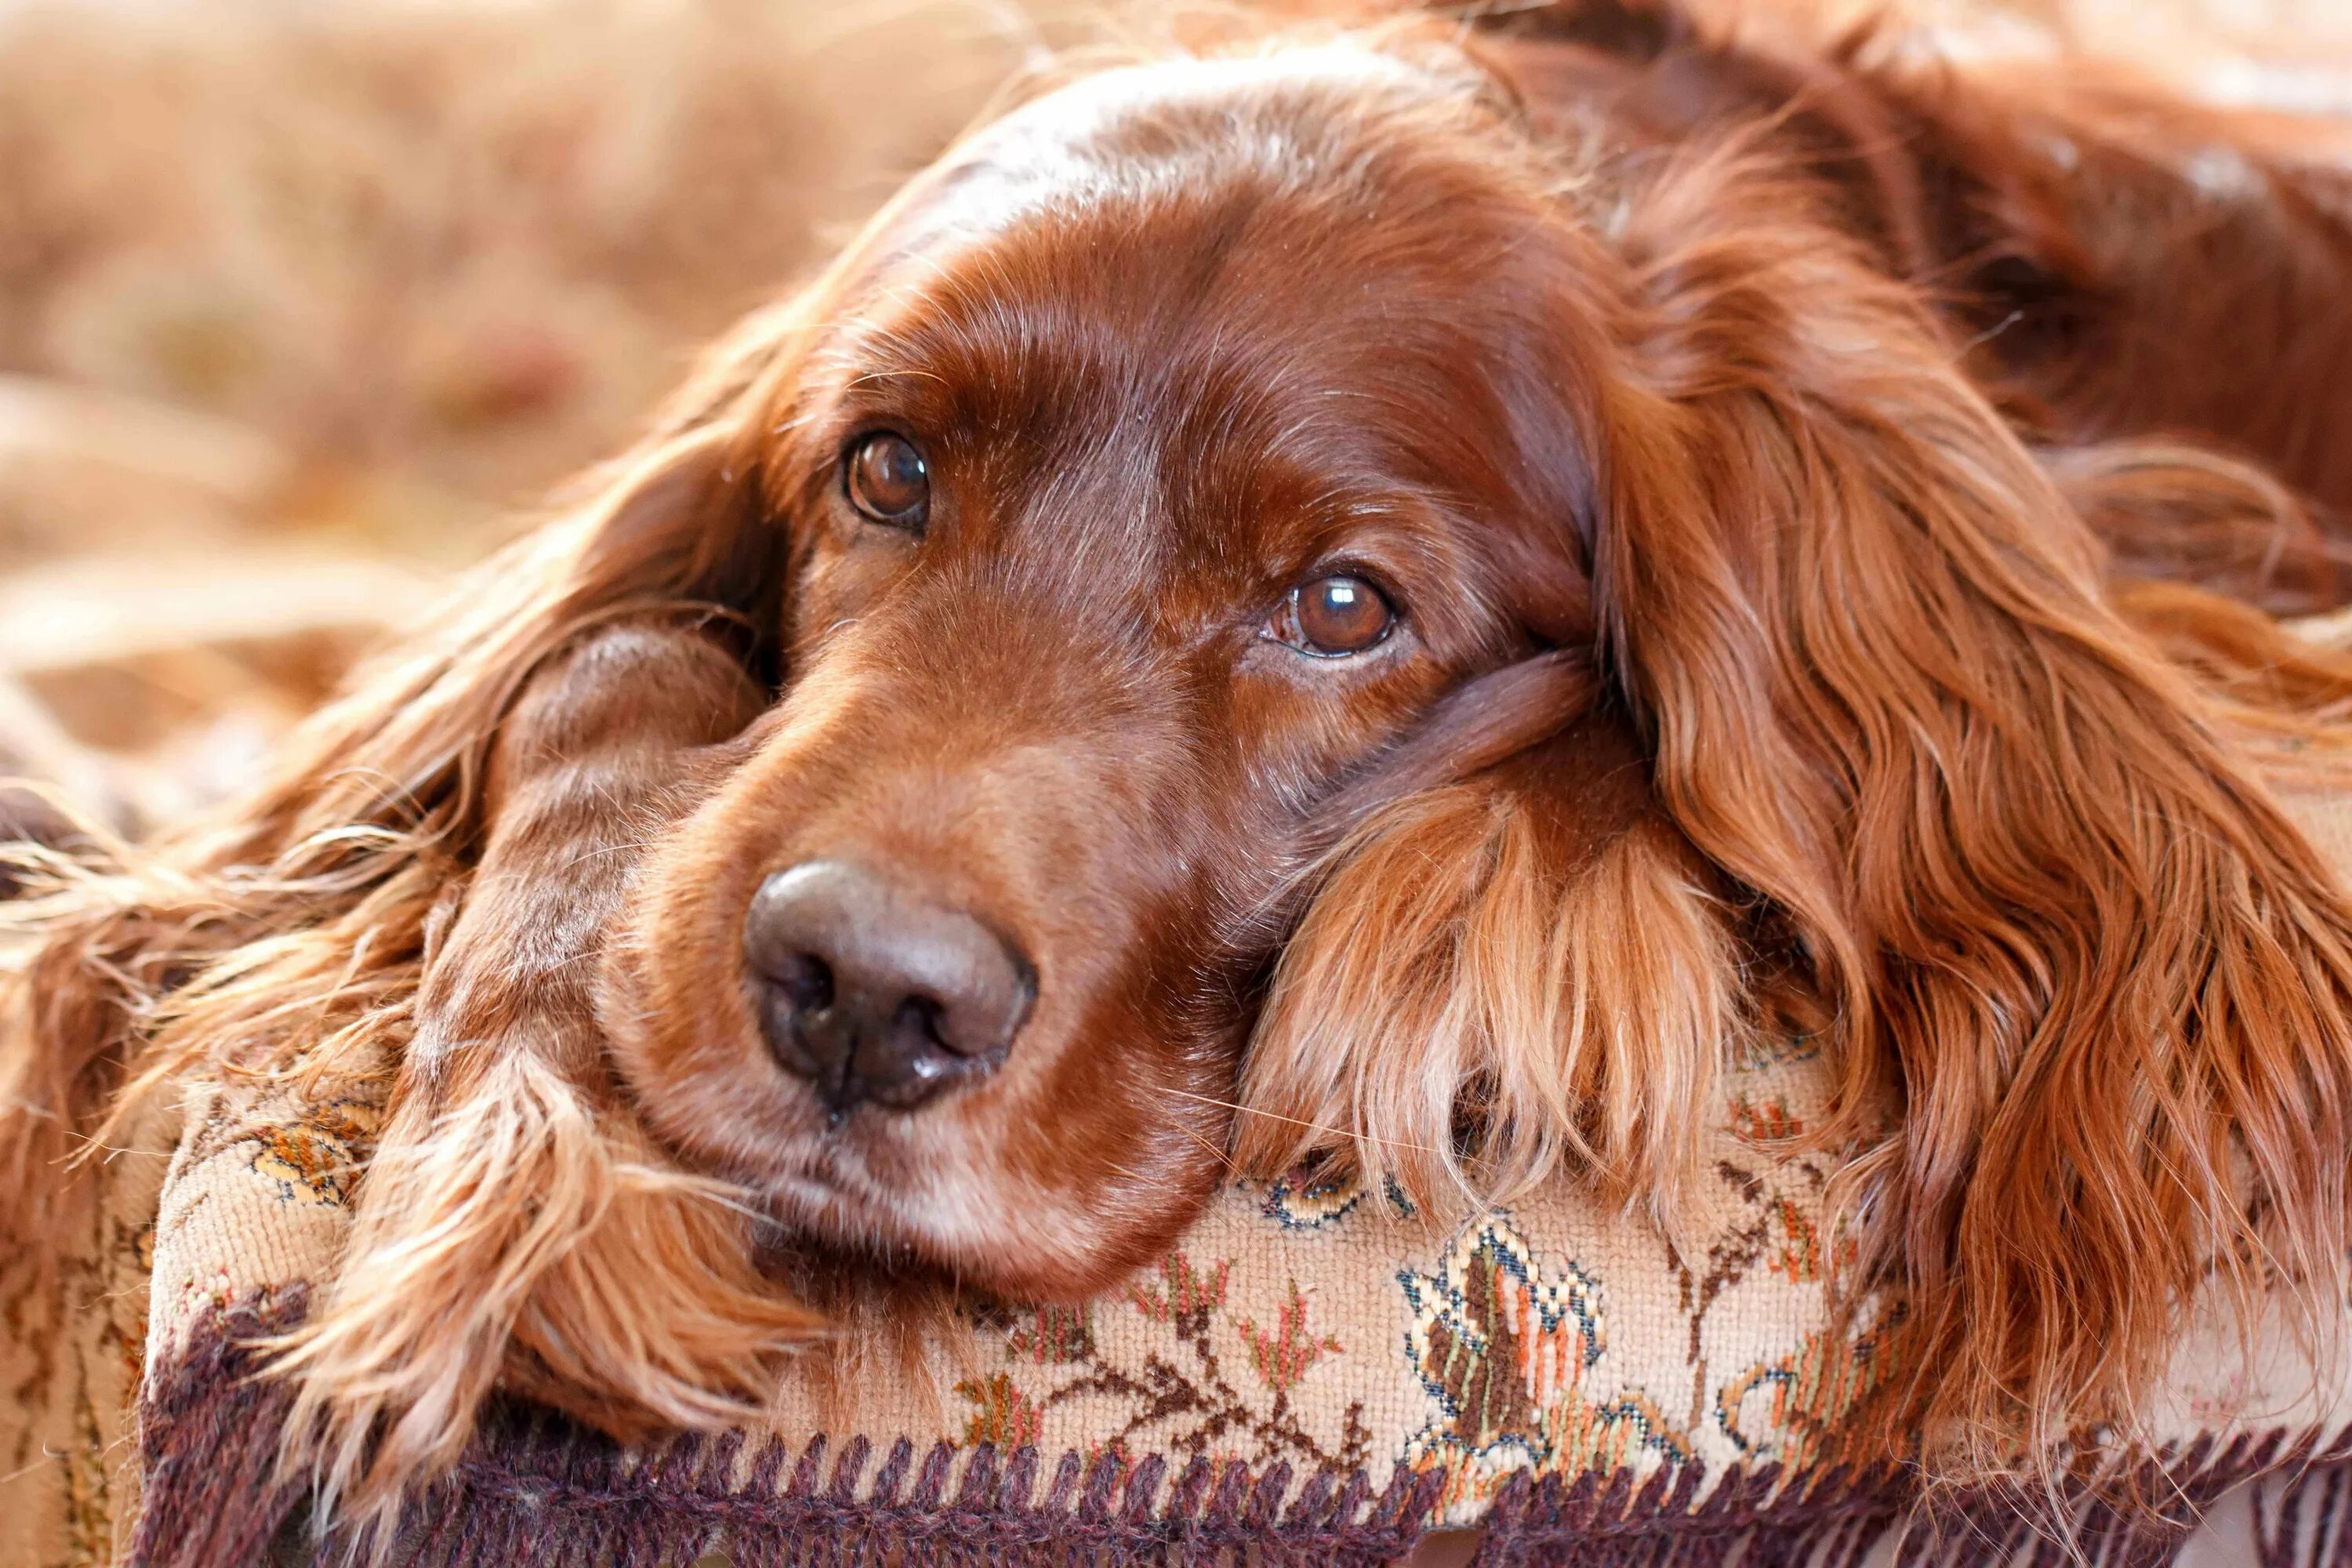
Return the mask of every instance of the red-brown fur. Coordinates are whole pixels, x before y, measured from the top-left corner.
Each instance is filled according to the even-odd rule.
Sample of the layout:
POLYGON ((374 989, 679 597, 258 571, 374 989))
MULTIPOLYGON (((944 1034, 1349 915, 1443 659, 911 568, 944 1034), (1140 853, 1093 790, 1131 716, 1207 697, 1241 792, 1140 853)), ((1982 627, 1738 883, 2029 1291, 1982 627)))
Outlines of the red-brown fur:
POLYGON ((423 979, 342 1272, 281 1364, 302 1378, 291 1426, 325 1429, 325 1473, 369 1486, 369 1439, 381 1437, 374 1463, 437 1468, 463 1449, 476 1408, 496 1380, 622 1431, 656 1412, 672 1420, 725 1420, 761 1388, 762 1352, 812 1336, 818 1320, 766 1285, 755 1267, 748 1221, 667 1164, 637 1128, 604 1061, 593 1004, 596 959, 642 844, 683 815, 699 782, 735 759, 728 745, 765 704, 731 649, 699 628, 631 619, 589 629, 538 669, 501 721, 482 786, 488 830, 471 877, 451 889, 445 931, 429 925, 423 979))
POLYGON ((1439 1208, 1566 1172, 1678 1227, 1719 1062, 1747 1030, 1811 1027, 1836 1063, 1860 1264, 1844 1285, 1902 1289, 1916 1378, 1896 1402, 1942 1474, 1983 1474, 2099 1424, 2130 1435, 2192 1290, 2283 1287, 2325 1331, 2340 1311, 2352 1090, 2352 909, 2268 792, 2282 775, 2341 784, 2352 663, 2290 643, 2266 614, 2352 599, 2327 508, 2352 502, 2344 175, 2300 160, 2278 129, 2130 92, 1899 64, 1877 34, 1824 45, 1711 33, 1667 8, 1591 3, 1101 78, 1034 99, 916 180, 813 287, 731 337, 594 500, 492 565, 446 626, 316 723, 280 780, 224 820, 54 899, 10 1047, 10 1158, 34 1173, 122 1076, 394 1058, 393 1117, 341 1281, 286 1358, 302 1399, 295 1456, 378 1515, 452 1453, 497 1377, 620 1430, 740 1415, 845 1270, 1063 1298, 1103 1289, 1168 1245, 1222 1173, 1326 1156, 1392 1174, 1439 1208), (828 1119, 763 1045, 742 974, 744 911, 765 874, 818 855, 875 863, 1014 935, 1037 966, 1036 1006, 1001 1068, 916 1111, 828 1119), (1285 588, 1339 563, 1375 575, 1402 611, 1388 642, 1318 664, 1258 635, 1285 588), (841 452, 874 427, 922 444, 936 500, 920 538, 859 520, 842 499, 841 452), (2252 179, 2201 193, 2182 159, 2218 147, 2252 179))

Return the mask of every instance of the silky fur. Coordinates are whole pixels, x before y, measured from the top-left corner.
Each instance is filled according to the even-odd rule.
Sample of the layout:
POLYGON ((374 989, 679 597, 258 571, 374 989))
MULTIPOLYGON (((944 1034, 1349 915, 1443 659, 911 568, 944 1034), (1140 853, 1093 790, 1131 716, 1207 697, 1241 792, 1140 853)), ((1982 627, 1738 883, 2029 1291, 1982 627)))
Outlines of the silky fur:
MULTIPOLYGON (((279 1364, 298 1390, 287 1462, 321 1472, 334 1518, 379 1524, 456 1453, 499 1380, 621 1432, 739 1419, 798 1342, 841 1252, 1010 1294, 1086 1295, 1168 1244, 1230 1157, 1253 1174, 1337 1158, 1444 1213, 1569 1172, 1684 1230, 1721 1064, 1759 1029, 1809 1030, 1839 1072, 1837 1114, 1808 1136, 1846 1154, 1844 1300, 1883 1285, 1905 1301, 1889 1419, 1938 1476, 1998 1474, 2101 1426, 2133 1438, 2192 1297, 2280 1295, 2323 1354, 2342 1315, 2352 1082, 2352 910, 2270 788, 2347 785, 2352 662, 2292 642, 2263 610, 2342 604, 2341 542, 2302 497, 2342 500, 2332 447, 2272 410, 2211 403, 2193 371, 2289 360, 2285 343, 2200 314, 2129 388, 2099 384, 2049 321, 2120 331, 2178 300, 2315 273, 2290 164, 2226 252, 2190 242, 2188 188, 2102 107, 1865 64, 1856 41, 1788 51, 1711 35, 1668 8, 1539 6, 1461 41, 1417 29, 1130 79, 1124 100, 1042 98, 917 182, 802 296, 746 323, 587 500, 485 570, 446 621, 312 723, 274 782, 215 822, 52 876, 7 999, 5 1159, 38 1178, 141 1085, 246 1073, 377 1072, 393 1105, 342 1272, 279 1364), (740 910, 763 871, 841 843, 897 858, 1018 931, 1041 965, 1040 1009, 1002 1072, 908 1120, 853 1126, 865 1187, 806 1198, 807 1161, 837 1157, 760 1043, 740 981, 740 910), (1359 481, 1364 454, 1292 412, 1087 381, 1104 364, 1201 366, 1189 389, 1343 385, 1377 352, 1387 395, 1351 406, 1414 461, 1417 531, 1370 541, 1411 589, 1398 638, 1357 677, 1255 664, 1238 677, 1161 641, 1251 550, 1308 561, 1315 484, 1265 489, 1254 440, 1359 481), (905 384, 982 407, 936 466, 959 507, 918 547, 840 516, 834 405, 905 384), (534 713, 571 700, 602 712, 572 743, 624 758, 637 804, 603 816, 591 780, 533 752, 534 713), (650 721, 666 658, 708 668, 728 648, 750 681, 682 729, 650 721), (1184 534, 1174 474, 1231 483, 1216 538, 1184 534), (556 974, 515 966, 541 918, 587 896, 556 974), (1069 420, 1097 402, 1173 455, 1157 470, 1069 420), (1085 510, 1102 539, 1032 554, 1010 524, 1085 510), (2086 196, 2027 142, 2052 123, 2091 148, 2086 196), (1060 178, 1053 222, 998 233, 989 214, 1060 178), (2011 342, 1969 337, 1978 312, 2039 310, 2011 342), (1365 294, 1302 281, 1292 236, 1365 294), (611 638, 653 638, 646 663, 592 672, 611 638), (814 1242, 785 1267, 747 1211, 814 1242), (2099 199, 2165 181, 2177 208, 2099 199), (1299 160, 1256 185, 1266 147, 1299 160)), ((72 1184, 25 1179, 0 1220, 29 1257, 72 1184)))
MULTIPOLYGON (((2241 1306, 2274 1275, 2298 1282, 2312 1330, 2332 1338, 2344 1247, 2350 936, 2336 882, 2264 793, 2259 726, 2155 653, 2102 597, 2093 534, 1950 360, 1916 296, 1785 216, 1807 196, 1736 150, 1661 181, 1620 243, 1636 267, 1623 326, 1629 376, 1603 392, 1615 530, 1598 541, 1612 652, 1654 752, 1651 784, 1679 833, 1787 923, 1836 1023, 1841 1116, 1820 1138, 1859 1147, 1850 1200, 1869 1214, 1863 1276, 1906 1279, 1914 1414, 1943 1462, 1979 1473, 2102 1424, 2126 1427, 2175 1341, 2183 1303, 2215 1276, 2241 1306), (2247 1161, 2255 1191, 2300 1194, 2258 1228, 2231 1165, 2247 1161)), ((1722 914, 1685 864, 1652 847, 1552 894, 1510 847, 1508 797, 1425 804, 1339 872, 1286 949, 1245 1082, 1258 1109, 1357 1130, 1360 1157, 1427 1192, 1447 1121, 1462 1083, 1486 1084, 1489 1166, 1510 1190, 1553 1163, 1549 1142, 1597 1120, 1596 1163, 1654 1202, 1694 1179, 1688 1128, 1722 1047, 1736 1037, 1740 976, 1722 914), (1621 993, 1648 1019, 1612 1054, 1549 984, 1560 974, 1660 976, 1662 989, 1621 993), (1427 1082, 1400 1070, 1397 1051, 1341 1052, 1366 997, 1383 1024, 1402 1000, 1427 1082), (1421 972, 1369 975, 1371 931, 1420 932, 1421 972), (1551 1009, 1565 1026, 1495 1028, 1551 1009), (1535 1068, 1511 1060, 1528 1040, 1549 1042, 1535 1068)), ((2217 666, 2312 673, 2311 709, 2342 701, 2341 661, 2228 645, 2244 614, 2176 592, 2163 629, 2217 666)), ((2259 516, 2260 487, 2176 482, 2168 497, 2259 516)), ((1251 1121, 1244 1144, 1275 1168, 1305 1142, 1251 1121)))
POLYGON ((285 1341, 278 1366, 296 1379, 288 1457, 315 1472, 330 1515, 348 1495, 380 1534, 409 1477, 438 1471, 465 1447, 476 1411, 499 1380, 619 1432, 744 1419, 756 1411, 778 1350, 815 1334, 819 1320, 767 1285, 754 1265, 747 1215, 725 1188, 676 1170, 620 1105, 595 1028, 592 993, 602 937, 643 839, 682 813, 696 778, 726 760, 714 751, 760 711, 763 694, 709 628, 634 617, 591 628, 539 670, 503 719, 484 781, 488 829, 476 870, 452 895, 446 932, 431 932, 420 992, 342 1268, 310 1319, 285 1341))

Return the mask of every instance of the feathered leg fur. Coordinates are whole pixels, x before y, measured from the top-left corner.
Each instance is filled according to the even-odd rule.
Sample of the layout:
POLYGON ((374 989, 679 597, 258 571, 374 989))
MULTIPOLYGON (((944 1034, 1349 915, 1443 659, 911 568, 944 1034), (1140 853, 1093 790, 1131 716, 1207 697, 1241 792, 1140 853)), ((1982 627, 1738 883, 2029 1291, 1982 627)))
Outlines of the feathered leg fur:
POLYGON ((312 1471, 331 1515, 384 1542, 408 1490, 457 1457, 492 1386, 503 1384, 624 1434, 648 1425, 709 1426, 755 1408, 776 1352, 816 1331, 817 1319, 759 1273, 747 1217, 729 1206, 724 1189, 667 1169, 614 1088, 593 1010, 596 959, 606 923, 624 898, 641 842, 682 813, 765 698, 722 647, 698 630, 633 621, 590 632, 534 675, 503 722, 486 778, 488 830, 477 869, 428 954, 412 1043, 401 1066, 381 1147, 359 1185, 350 1248, 319 1314, 291 1338, 278 1366, 297 1386, 284 1458, 289 1472, 312 1471))

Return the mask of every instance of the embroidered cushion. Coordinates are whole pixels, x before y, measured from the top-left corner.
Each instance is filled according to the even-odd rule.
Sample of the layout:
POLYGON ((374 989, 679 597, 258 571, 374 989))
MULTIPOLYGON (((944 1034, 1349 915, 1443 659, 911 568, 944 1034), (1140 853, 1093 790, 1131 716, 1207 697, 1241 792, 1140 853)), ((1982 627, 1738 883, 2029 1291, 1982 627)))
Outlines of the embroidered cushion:
MULTIPOLYGON (((1386 1561, 1433 1526, 1485 1525, 1493 1549, 1559 1563, 1680 1561, 1858 1563, 1901 1525, 1915 1560, 2003 1562, 2043 1544, 2032 1500, 1990 1493, 1943 1498, 1923 1515, 1907 1476, 1853 1418, 1892 1368, 1883 1310, 1836 1327, 1827 1306, 1826 1156, 1789 1148, 1822 1110, 1828 1067, 1805 1041, 1782 1041, 1733 1064, 1716 1119, 1711 1200, 1680 1250, 1640 1215, 1605 1208, 1570 1181, 1459 1224, 1416 1214, 1397 1194, 1297 1176, 1266 1185, 1234 1181, 1159 1266, 1087 1306, 1013 1311, 933 1352, 930 1378, 874 1379, 845 1428, 811 1387, 786 1386, 771 1428, 626 1451, 549 1416, 507 1411, 417 1517, 403 1550, 420 1563, 688 1563, 715 1550, 740 1563, 797 1563, 903 1547, 914 1561, 997 1561, 1024 1548, 1110 1563, 1241 1547, 1315 1563, 1386 1561)), ((381 1110, 373 1081, 205 1093, 179 1119, 152 1115, 105 1169, 105 1200, 63 1278, 12 1291, 1 1363, 26 1405, 12 1439, 0 1562, 232 1566, 259 1561, 300 1500, 269 1480, 279 1389, 252 1376, 255 1339, 297 1320, 335 1257, 381 1110)), ((2315 1383, 2280 1333, 2247 1377, 2224 1322, 2210 1318, 2178 1354, 2156 1455, 2137 1458, 2139 1493, 2166 1500, 2154 1517, 2082 1503, 2074 1525, 2085 1548, 2160 1562, 2205 1501, 2253 1477, 2266 1561, 2352 1564, 2339 1525, 2342 1385, 2315 1383)), ((2352 863, 2352 809, 2301 802, 2305 830, 2340 864, 2352 863)))

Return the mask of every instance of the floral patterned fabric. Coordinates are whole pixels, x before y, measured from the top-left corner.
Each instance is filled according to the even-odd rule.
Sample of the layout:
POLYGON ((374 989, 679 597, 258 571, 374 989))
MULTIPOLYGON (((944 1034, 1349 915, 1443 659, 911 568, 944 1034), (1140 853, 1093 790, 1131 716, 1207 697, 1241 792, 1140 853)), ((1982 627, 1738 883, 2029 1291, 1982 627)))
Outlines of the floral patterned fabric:
MULTIPOLYGON (((1641 1506, 1691 1510, 1742 1477, 1799 1478, 1886 1458, 1856 1450, 1856 1412, 1887 1373, 1871 1311, 1837 1329, 1828 1308, 1827 1157, 1791 1143, 1823 1113, 1830 1066, 1800 1040, 1728 1064, 1702 1211, 1678 1247, 1642 1215, 1604 1206, 1568 1178, 1524 1201, 1452 1223, 1414 1212, 1400 1194, 1298 1174, 1269 1185, 1234 1181, 1158 1266, 1085 1307, 1005 1310, 932 1355, 931 1377, 861 1388, 856 1433, 830 1430, 816 1390, 785 1386, 771 1432, 698 1451, 695 1494, 800 1496, 835 1509, 886 1504, 904 1526, 903 1487, 949 1500, 984 1494, 1018 1512, 1061 1485, 1080 1516, 1087 1477, 1114 1477, 1150 1541, 1181 1505, 1181 1487, 1358 1484, 1353 1510, 1394 1477, 1423 1523, 1473 1524, 1506 1498, 1520 1507, 1528 1478, 1673 1480, 1641 1506), (846 1453, 825 1491, 817 1436, 846 1453)), ((108 1165, 107 1200, 79 1273, 41 1300, 10 1299, 6 1368, 27 1417, 16 1427, 0 1563, 60 1564, 115 1562, 125 1552, 141 1477, 130 1458, 130 1391, 144 1365, 149 1487, 186 1432, 164 1413, 202 1367, 219 1376, 222 1323, 282 1321, 331 1266, 349 1223, 352 1173, 367 1152, 381 1111, 367 1083, 215 1094, 188 1107, 167 1174, 131 1155, 108 1165)), ((2334 1437, 2345 1388, 2315 1385, 2282 1341, 2250 1378, 2214 1322, 2182 1347, 2162 1433, 2185 1454, 2261 1433, 2334 1437)), ((184 1489, 253 1434, 224 1429, 167 1479, 184 1489)), ((2352 856, 2352 813, 2308 813, 2315 840, 2352 856)), ((621 1455, 614 1476, 645 1478, 671 1462, 621 1455)), ((196 1561, 184 1552, 150 1545, 152 1561, 196 1561)))
POLYGON ((119 1561, 139 1503, 140 1469, 133 1431, 150 1321, 148 1287, 153 1258, 153 1217, 177 1130, 174 1118, 159 1108, 124 1131, 114 1146, 92 1153, 96 1201, 68 1212, 71 1240, 43 1268, 27 1258, 0 1258, 0 1566, 77 1568, 119 1561))

